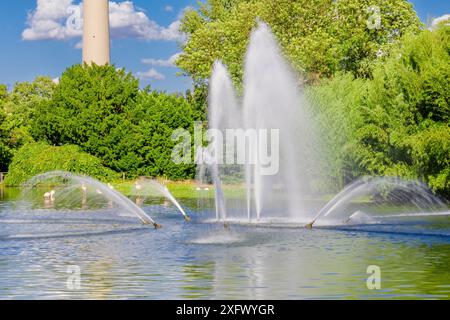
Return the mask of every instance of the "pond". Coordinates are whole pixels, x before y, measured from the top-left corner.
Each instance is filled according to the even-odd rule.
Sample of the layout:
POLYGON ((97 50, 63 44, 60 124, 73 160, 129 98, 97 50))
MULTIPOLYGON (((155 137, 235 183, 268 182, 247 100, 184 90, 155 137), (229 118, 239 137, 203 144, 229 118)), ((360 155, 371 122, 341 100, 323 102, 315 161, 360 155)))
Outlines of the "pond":
POLYGON ((174 207, 160 205, 159 199, 145 203, 144 210, 164 226, 158 230, 140 224, 138 220, 98 211, 62 211, 47 209, 22 210, 18 205, 20 189, 1 189, 0 194, 0 299, 191 299, 429 299, 448 299, 450 295, 450 225, 448 216, 444 216, 427 225, 422 222, 386 224, 377 226, 355 226, 343 228, 317 228, 310 230, 294 225, 256 225, 232 224, 228 231, 221 225, 207 222, 204 218, 205 203, 212 208, 213 204, 205 200, 180 199, 180 203, 185 207, 193 219, 190 223, 185 222, 174 207), (380 271, 381 288, 370 290, 367 285, 369 266, 378 266, 380 271), (79 286, 71 285, 72 276, 79 274, 79 286), (416 232, 420 223, 429 232, 416 232))

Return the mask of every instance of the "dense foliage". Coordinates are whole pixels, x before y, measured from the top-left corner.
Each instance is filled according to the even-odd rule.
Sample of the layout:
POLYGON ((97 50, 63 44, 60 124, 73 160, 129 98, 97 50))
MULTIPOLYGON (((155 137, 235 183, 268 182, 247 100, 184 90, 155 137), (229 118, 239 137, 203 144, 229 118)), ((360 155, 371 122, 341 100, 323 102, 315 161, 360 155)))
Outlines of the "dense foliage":
POLYGON ((390 47, 407 31, 419 31, 420 22, 410 3, 405 0, 296 0, 209 0, 200 5, 200 10, 189 9, 183 17, 181 29, 188 35, 188 40, 183 47, 183 52, 177 62, 178 66, 199 84, 209 78, 213 62, 218 59, 222 60, 229 68, 234 79, 238 84, 242 79, 242 66, 250 33, 259 19, 269 24, 281 45, 284 52, 297 70, 303 73, 311 80, 331 76, 338 71, 349 71, 355 75, 365 77, 371 74, 370 63, 390 47))
POLYGON ((126 173, 130 176, 144 175, 153 176, 164 176, 174 179, 191 178, 196 171, 192 165, 175 165, 170 158, 174 143, 171 139, 172 132, 178 128, 193 129, 194 115, 192 108, 183 97, 145 90, 140 91, 138 80, 123 70, 118 70, 113 66, 89 66, 75 65, 64 72, 56 89, 52 99, 39 105, 31 129, 34 140, 43 140, 55 145, 72 144, 79 145, 82 150, 98 157, 104 165, 116 171, 126 173))
POLYGON ((310 96, 318 110, 318 120, 322 128, 322 136, 326 139, 331 174, 339 186, 357 176, 368 174, 410 177, 425 180, 434 190, 446 195, 450 196, 450 27, 445 25, 436 30, 424 30, 418 35, 406 35, 392 53, 374 66, 373 79, 367 80, 355 79, 350 74, 341 74, 319 86, 309 89, 310 96))
POLYGON ((10 93, 5 86, 0 86, 0 170, 6 170, 16 150, 26 143, 33 141, 30 134, 30 125, 36 110, 40 103, 47 101, 52 97, 54 89, 56 85, 50 78, 44 77, 38 77, 35 81, 31 82, 16 83, 10 93))
MULTIPOLYGON (((12 155, 11 149, 8 145, 8 136, 6 131, 0 126, 0 172, 5 171, 6 171, 11 159, 12 155)), ((0 123, 4 123, 6 118, 6 115, 2 109, 0 109, 0 123)))
POLYGON ((325 192, 335 191, 361 175, 384 175, 416 178, 426 181, 434 190, 450 199, 450 27, 444 23, 432 29, 421 29, 419 20, 409 3, 404 0, 279 0, 208 0, 201 4, 199 10, 189 9, 184 14, 181 29, 188 35, 177 65, 194 80, 195 88, 184 95, 169 94, 140 88, 135 76, 113 66, 96 66, 76 65, 66 69, 58 83, 41 76, 34 81, 15 84, 9 92, 5 86, 0 86, 0 171, 9 171, 8 183, 19 183, 33 174, 48 170, 60 169, 89 174, 105 180, 116 173, 125 173, 129 178, 141 175, 182 179, 195 177, 194 164, 176 164, 170 159, 175 142, 171 139, 174 129, 183 128, 192 132, 195 121, 206 121, 207 81, 214 61, 219 58, 228 66, 236 84, 241 85, 244 55, 251 30, 260 18, 269 24, 278 40, 285 55, 307 81, 306 90, 324 146, 323 150, 328 166, 325 192))
POLYGON ((25 145, 18 150, 9 168, 9 171, 5 181, 6 185, 16 186, 20 185, 36 175, 50 171, 61 170, 75 173, 88 175, 104 181, 114 179, 118 176, 115 172, 102 166, 100 160, 93 156, 80 151, 79 146, 68 145, 60 147, 50 146, 44 143, 33 143, 25 145))

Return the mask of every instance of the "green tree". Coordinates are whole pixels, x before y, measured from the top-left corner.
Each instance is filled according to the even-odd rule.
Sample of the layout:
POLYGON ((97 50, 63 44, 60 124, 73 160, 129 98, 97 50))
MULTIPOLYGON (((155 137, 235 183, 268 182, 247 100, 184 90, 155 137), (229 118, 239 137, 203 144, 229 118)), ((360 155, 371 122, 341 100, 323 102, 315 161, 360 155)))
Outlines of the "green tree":
POLYGON ((4 85, 0 85, 0 170, 6 171, 15 151, 26 143, 32 142, 33 140, 29 131, 30 127, 31 121, 39 104, 49 100, 52 96, 55 84, 50 78, 44 77, 38 77, 32 82, 15 83, 10 93, 4 85))
POLYGON ((0 106, 3 106, 4 101, 6 98, 8 94, 7 86, 2 84, 0 84, 0 106))
POLYGON ((332 79, 323 80, 320 85, 312 86, 308 86, 305 91, 309 101, 313 105, 314 117, 314 121, 318 128, 317 132, 324 144, 322 151, 325 158, 324 162, 326 171, 329 178, 322 184, 328 188, 330 192, 335 192, 341 189, 348 183, 352 181, 361 174, 359 165, 350 152, 356 142, 355 132, 363 125, 364 119, 360 109, 363 102, 364 92, 367 91, 368 84, 366 80, 362 79, 355 79, 354 76, 348 73, 345 74, 339 73, 332 79))
POLYGON ((16 149, 20 147, 24 144, 33 141, 30 132, 30 128, 31 122, 39 105, 51 99, 56 85, 52 79, 45 77, 38 77, 32 82, 24 82, 15 84, 11 92, 7 94, 3 101, 3 109, 7 116, 1 125, 4 131, 8 132, 8 138, 10 147, 16 149))
POLYGON ((183 52, 177 61, 178 66, 198 84, 209 78, 213 62, 219 58, 228 66, 236 84, 242 80, 242 65, 250 33, 259 18, 270 25, 284 52, 298 71, 305 73, 309 79, 313 80, 324 77, 330 77, 338 71, 348 71, 357 76, 369 76, 371 72, 370 64, 380 56, 387 53, 390 47, 407 31, 419 31, 420 22, 410 3, 405 0, 295 0, 209 0, 197 10, 192 9, 187 11, 182 20, 181 30, 188 35, 188 40, 183 46, 183 52), (380 20, 376 20, 378 12, 380 20))
POLYGON ((43 140, 53 145, 75 144, 81 147, 83 151, 98 157, 104 165, 116 171, 127 173, 130 177, 138 175, 165 176, 176 179, 193 177, 196 168, 192 165, 175 165, 171 160, 171 154, 174 143, 171 139, 172 132, 179 128, 193 129, 194 112, 184 97, 148 90, 140 90, 138 80, 123 70, 118 70, 113 66, 87 66, 75 65, 64 72, 51 100, 39 107, 39 111, 33 123, 33 137, 37 140, 43 140))
POLYGON ((2 109, 1 107, 0 110, 0 171, 5 172, 3 171, 7 171, 7 168, 11 160, 12 154, 8 141, 8 136, 7 132, 3 129, 1 124, 3 124, 4 123, 6 119, 6 115, 2 109))
MULTIPOLYGON (((380 173, 386 174, 415 176, 428 182, 435 190, 448 195, 450 182, 449 168, 450 164, 450 146, 448 138, 450 134, 450 95, 449 91, 450 81, 450 27, 444 25, 435 31, 424 30, 418 35, 406 35, 398 48, 384 61, 376 67, 372 83, 366 99, 365 113, 367 122, 386 137, 384 139, 368 143, 360 138, 361 145, 385 150, 385 165, 377 169, 380 173), (372 110, 378 110, 378 114, 372 110)), ((373 155, 369 154, 361 159, 367 159, 373 155)))
POLYGON ((2 126, 5 121, 6 117, 6 115, 4 111, 4 101, 7 95, 7 87, 4 85, 0 85, 0 171, 5 171, 7 167, 7 163, 9 163, 10 155, 9 149, 7 146, 6 139, 7 141, 7 135, 2 126))
POLYGON ((424 30, 417 34, 408 34, 403 37, 396 47, 391 49, 391 54, 381 59, 374 67, 373 79, 354 79, 349 74, 338 75, 333 79, 309 90, 315 104, 318 118, 323 132, 331 132, 323 135, 327 140, 327 149, 333 150, 331 157, 334 165, 332 176, 339 180, 350 173, 352 177, 360 175, 385 175, 423 179, 437 192, 450 198, 450 94, 448 90, 450 84, 450 27, 444 25, 434 30, 424 30), (351 167, 351 172, 346 171, 351 167))
POLYGON ((38 115, 33 124, 33 136, 38 140, 46 140, 56 145, 68 143, 82 146, 85 151, 101 157, 104 152, 102 143, 104 139, 120 121, 120 116, 124 114, 130 106, 135 104, 139 91, 138 81, 130 74, 121 69, 117 70, 114 66, 98 66, 74 65, 66 70, 61 77, 52 99, 47 103, 40 106, 38 115))
POLYGON ((195 117, 195 111, 184 97, 155 92, 148 92, 142 95, 134 114, 137 134, 141 137, 138 139, 141 144, 134 152, 144 160, 143 166, 138 170, 139 175, 160 176, 164 176, 174 179, 180 179, 193 178, 195 174, 195 164, 177 164, 173 162, 171 157, 174 146, 177 142, 172 140, 172 135, 174 131, 181 128, 193 133, 195 117))
POLYGON ((206 122, 207 111, 208 105, 208 87, 204 84, 196 84, 192 90, 188 89, 185 94, 187 102, 188 102, 192 109, 195 121, 199 121, 206 122))

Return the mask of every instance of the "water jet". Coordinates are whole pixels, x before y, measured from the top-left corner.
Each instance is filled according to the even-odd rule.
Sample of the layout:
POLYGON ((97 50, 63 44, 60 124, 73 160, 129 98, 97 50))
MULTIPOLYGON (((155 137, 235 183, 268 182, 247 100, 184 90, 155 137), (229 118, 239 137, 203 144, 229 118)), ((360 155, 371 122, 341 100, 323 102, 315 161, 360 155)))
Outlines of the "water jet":
POLYGON ((186 222, 190 222, 192 220, 185 211, 180 204, 168 189, 168 188, 157 181, 156 180, 142 177, 135 182, 133 193, 139 197, 140 202, 144 203, 146 197, 151 196, 159 196, 168 199, 177 209, 183 217, 186 222))
POLYGON ((301 90, 297 84, 299 80, 285 59, 269 27, 261 21, 258 26, 252 33, 245 60, 243 91, 242 97, 238 97, 231 78, 225 65, 218 60, 214 65, 210 83, 208 118, 209 127, 222 133, 227 138, 224 142, 214 139, 211 145, 215 151, 226 148, 227 154, 221 159, 222 152, 203 152, 204 158, 212 158, 208 165, 200 165, 199 172, 204 175, 208 172, 215 187, 216 217, 218 221, 225 221, 230 217, 240 217, 245 212, 248 221, 260 221, 264 217, 269 217, 274 214, 276 218, 292 218, 306 220, 305 213, 311 211, 306 201, 312 189, 312 184, 321 166, 321 158, 310 110, 301 90), (222 192, 227 184, 240 184, 245 186, 246 200, 246 209, 233 211, 228 209, 233 200, 222 192), (271 152, 270 156, 276 160, 277 170, 272 174, 265 174, 262 151, 268 145, 271 152), (228 130, 240 131, 245 135, 244 142, 234 145, 235 141, 226 134, 228 130), (263 132, 267 135, 251 136, 252 132, 259 133, 263 132), (279 132, 278 141, 274 142, 275 132, 279 132), (233 147, 230 155, 228 147, 231 143, 233 147), (273 209, 274 204, 278 210, 273 209))
MULTIPOLYGON (((59 193, 57 205, 64 206, 68 208, 75 208, 76 204, 79 200, 76 190, 81 190, 81 208, 84 209, 88 208, 88 198, 91 193, 102 197, 104 201, 111 202, 124 211, 134 215, 144 224, 151 224, 156 227, 156 222, 141 209, 126 197, 118 192, 97 180, 90 177, 77 175, 68 172, 60 171, 54 171, 35 176, 24 184, 25 192, 41 184, 46 184, 51 183, 61 187, 54 193, 59 193)), ((101 202, 93 195, 90 197, 96 202, 101 202)))

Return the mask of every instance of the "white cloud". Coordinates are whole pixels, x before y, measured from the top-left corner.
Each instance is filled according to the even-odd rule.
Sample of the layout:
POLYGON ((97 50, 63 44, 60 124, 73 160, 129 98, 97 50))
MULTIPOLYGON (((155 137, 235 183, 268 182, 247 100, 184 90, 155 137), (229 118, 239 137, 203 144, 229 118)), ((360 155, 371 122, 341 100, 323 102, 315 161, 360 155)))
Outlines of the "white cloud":
POLYGON ((450 24, 450 14, 446 14, 432 20, 431 24, 431 28, 435 28, 441 23, 445 21, 448 21, 448 24, 450 24))
MULTIPOLYGON (((73 0, 37 0, 37 6, 35 10, 29 13, 27 20, 27 27, 23 32, 21 37, 25 40, 65 40, 82 36, 82 3, 75 4, 73 0)), ((118 2, 110 1, 110 25, 112 38, 138 38, 144 40, 184 41, 184 36, 179 32, 180 20, 172 22, 168 27, 161 26, 149 18, 143 10, 136 7, 132 1, 128 1, 118 2)))
POLYGON ((28 28, 23 31, 22 36, 24 40, 36 40, 51 39, 62 40, 79 36, 81 36, 82 32, 81 25, 76 25, 79 23, 81 14, 81 5, 74 5, 72 0, 37 0, 37 8, 33 12, 29 13, 27 21, 28 28))
POLYGON ((147 71, 139 72, 136 73, 136 76, 143 80, 148 80, 152 79, 159 80, 164 80, 165 78, 165 76, 153 68, 152 68, 147 71))
POLYGON ((174 10, 173 6, 169 5, 167 5, 166 7, 165 5, 164 11, 169 12, 173 12, 174 10))
POLYGON ((181 25, 181 22, 182 21, 178 20, 173 22, 166 28, 161 29, 160 32, 161 37, 166 40, 179 41, 185 41, 185 35, 181 34, 179 30, 181 25))
POLYGON ((142 63, 147 64, 151 66, 168 67, 175 67, 175 61, 177 60, 181 53, 177 53, 166 59, 156 59, 150 58, 142 59, 142 63))

